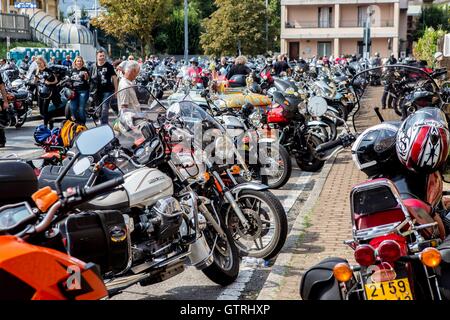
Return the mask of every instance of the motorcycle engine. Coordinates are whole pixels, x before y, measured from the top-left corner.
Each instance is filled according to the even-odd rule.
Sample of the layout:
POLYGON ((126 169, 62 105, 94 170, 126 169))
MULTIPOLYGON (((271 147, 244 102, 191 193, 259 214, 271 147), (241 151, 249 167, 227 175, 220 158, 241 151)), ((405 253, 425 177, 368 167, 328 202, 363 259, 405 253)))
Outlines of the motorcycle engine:
POLYGON ((133 219, 134 226, 132 227, 134 238, 139 238, 139 241, 134 241, 136 245, 133 251, 134 260, 140 260, 149 256, 147 255, 158 256, 170 253, 173 249, 168 245, 180 237, 180 228, 183 221, 183 211, 178 200, 172 197, 166 197, 158 201, 153 207, 148 209, 133 219))

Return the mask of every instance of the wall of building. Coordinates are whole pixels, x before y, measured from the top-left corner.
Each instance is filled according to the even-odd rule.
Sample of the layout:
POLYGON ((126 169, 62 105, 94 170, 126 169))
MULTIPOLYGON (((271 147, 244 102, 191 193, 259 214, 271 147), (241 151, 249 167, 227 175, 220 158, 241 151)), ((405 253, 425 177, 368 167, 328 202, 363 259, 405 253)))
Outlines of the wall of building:
POLYGON ((376 39, 372 39, 372 43, 371 52, 372 55, 376 53, 376 52, 380 53, 381 57, 387 57, 389 56, 391 51, 389 50, 388 49, 388 39, 386 38, 374 38, 376 39))
POLYGON ((356 53, 357 53, 358 49, 357 44, 359 40, 357 39, 340 39, 340 54, 348 55, 352 55, 356 53))
MULTIPOLYGON (((379 18, 372 19, 373 26, 380 26, 382 27, 394 24, 393 23, 394 11, 394 4, 376 4, 376 14, 379 18)), ((340 26, 345 27, 357 26, 358 20, 358 8, 361 6, 356 4, 346 5, 340 4, 341 22, 340 26)))

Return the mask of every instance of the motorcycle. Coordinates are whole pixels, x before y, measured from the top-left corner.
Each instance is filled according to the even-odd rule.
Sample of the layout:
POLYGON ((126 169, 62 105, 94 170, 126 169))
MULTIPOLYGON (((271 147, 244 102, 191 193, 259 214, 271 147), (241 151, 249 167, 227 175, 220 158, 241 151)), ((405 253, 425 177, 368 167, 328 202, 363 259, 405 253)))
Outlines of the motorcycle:
MULTIPOLYGON (((369 180, 354 186, 350 194, 352 233, 353 239, 344 243, 353 249, 356 265, 350 265, 346 259, 335 257, 325 259, 308 270, 301 280, 300 293, 303 299, 317 300, 321 299, 342 300, 377 300, 450 299, 448 283, 449 257, 448 234, 450 217, 443 201, 444 192, 443 187, 444 170, 414 173, 408 170, 396 154, 396 141, 402 141, 408 137, 402 130, 404 123, 395 118, 395 113, 389 110, 380 111, 377 107, 375 111, 382 123, 368 128, 361 133, 354 143, 352 149, 353 159, 360 170, 368 175, 369 180), (390 118, 386 123, 383 116, 390 118)), ((395 71, 400 81, 407 73, 411 76, 420 74, 420 81, 416 85, 431 90, 438 87, 430 76, 418 68, 394 65, 385 67, 383 74, 395 71)), ((406 120, 424 117, 424 123, 437 123, 444 128, 448 128, 446 116, 437 106, 422 106, 421 110, 414 113, 406 120)), ((370 111, 370 106, 361 104, 370 98, 357 94, 358 111, 363 115, 370 111)), ((362 125, 357 111, 353 119, 355 130, 362 125)), ((340 142, 323 146, 322 151, 336 147, 340 142)), ((369 69, 355 76, 368 79, 369 69)), ((366 82, 365 92, 371 92, 368 88, 370 83, 366 82)))
MULTIPOLYGON (((128 131, 116 130, 117 138, 109 126, 96 127, 79 135, 76 144, 79 151, 64 167, 44 167, 39 178, 40 187, 50 186, 55 187, 58 193, 66 186, 81 188, 87 190, 96 189, 98 184, 121 180, 121 188, 87 202, 81 202, 67 219, 57 227, 71 245, 64 248, 73 256, 98 263, 107 288, 111 296, 138 282, 143 286, 163 281, 176 275, 183 271, 188 261, 213 281, 221 285, 228 285, 236 279, 239 271, 239 261, 238 252, 231 235, 218 214, 202 211, 205 199, 200 198, 170 159, 170 155, 165 152, 169 134, 165 120, 161 120, 161 127, 155 128, 152 123, 145 121, 138 132, 140 143, 132 148, 116 141, 127 140, 128 131), (92 145, 99 136, 108 136, 112 142, 100 149, 92 145), (85 232, 93 232, 97 236, 83 241, 85 232), (104 228, 115 231, 110 235, 103 233, 104 228), (108 239, 113 237, 114 246, 108 239)), ((135 114, 128 120, 140 122, 140 115, 135 114)), ((120 126, 120 121, 113 123, 116 129, 120 126)))

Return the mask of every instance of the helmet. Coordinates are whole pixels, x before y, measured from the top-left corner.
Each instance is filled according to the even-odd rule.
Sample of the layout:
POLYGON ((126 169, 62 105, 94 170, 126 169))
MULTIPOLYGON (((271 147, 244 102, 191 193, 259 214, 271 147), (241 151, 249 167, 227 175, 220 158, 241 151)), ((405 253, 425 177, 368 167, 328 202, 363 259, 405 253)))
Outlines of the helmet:
POLYGON ((250 85, 249 90, 250 91, 253 93, 260 94, 262 93, 262 90, 260 85, 254 82, 250 85))
POLYGON ((358 168, 370 177, 375 175, 380 172, 380 169, 386 169, 388 165, 393 164, 398 161, 395 152, 395 144, 398 127, 393 124, 387 123, 383 123, 369 128, 362 133, 355 142, 352 148, 352 157, 358 168))
POLYGON ((51 136, 51 130, 47 128, 48 127, 44 125, 40 125, 35 128, 34 135, 33 135, 35 140, 37 144, 41 144, 45 142, 47 138, 51 136))
POLYGON ((402 164, 409 170, 419 173, 431 173, 440 169, 446 161, 448 156, 450 135, 445 115, 440 109, 427 107, 420 110, 411 115, 403 122, 398 133, 396 141, 396 149, 398 157, 402 164))

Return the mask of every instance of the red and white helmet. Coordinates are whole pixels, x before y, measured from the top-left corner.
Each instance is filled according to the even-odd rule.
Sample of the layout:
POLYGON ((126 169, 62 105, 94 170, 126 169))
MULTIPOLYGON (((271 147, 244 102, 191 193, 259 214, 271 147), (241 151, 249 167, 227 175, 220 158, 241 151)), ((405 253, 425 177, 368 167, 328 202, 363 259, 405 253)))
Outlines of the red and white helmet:
POLYGON ((448 124, 444 113, 440 109, 434 108, 423 108, 408 117, 401 126, 398 132, 396 140, 396 151, 399 159, 403 165, 410 170, 419 173, 430 173, 440 169, 446 161, 448 156, 450 136, 448 128, 448 124))

